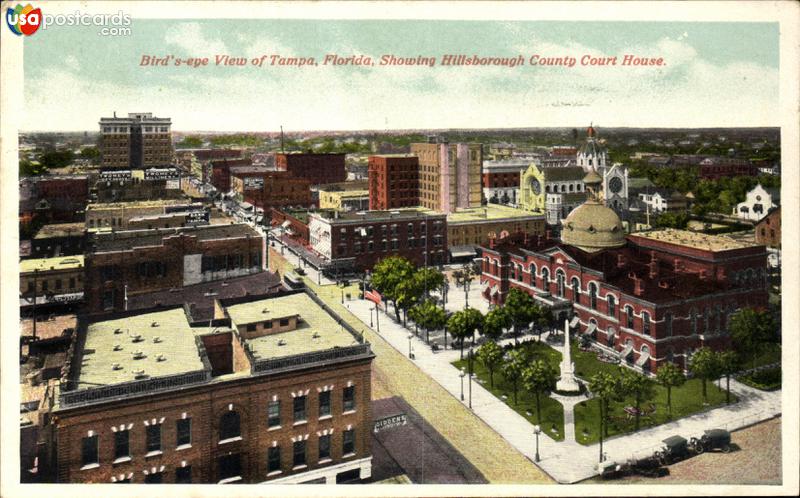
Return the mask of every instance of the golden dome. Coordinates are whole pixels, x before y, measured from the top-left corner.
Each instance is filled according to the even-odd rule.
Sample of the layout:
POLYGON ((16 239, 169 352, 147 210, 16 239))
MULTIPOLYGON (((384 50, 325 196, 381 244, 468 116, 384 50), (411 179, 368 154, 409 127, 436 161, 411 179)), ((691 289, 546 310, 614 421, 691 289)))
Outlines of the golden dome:
POLYGON ((620 219, 616 213, 611 209, 594 200, 589 200, 574 209, 563 222, 561 234, 562 242, 576 247, 588 252, 592 252, 607 248, 620 247, 625 244, 625 236, 620 219))

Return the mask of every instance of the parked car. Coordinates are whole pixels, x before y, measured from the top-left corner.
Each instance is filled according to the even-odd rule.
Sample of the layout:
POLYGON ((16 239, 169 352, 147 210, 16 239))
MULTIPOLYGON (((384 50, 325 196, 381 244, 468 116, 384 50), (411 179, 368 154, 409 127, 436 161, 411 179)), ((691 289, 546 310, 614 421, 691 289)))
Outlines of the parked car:
POLYGON ((731 435, 729 431, 722 429, 712 429, 704 431, 704 435, 699 438, 692 437, 689 442, 689 446, 691 450, 698 454, 718 448, 724 453, 729 453, 731 450, 731 435))
POLYGON ((306 271, 302 268, 298 267, 294 269, 294 272, 299 275, 303 275, 302 276, 306 275, 306 271))
POLYGON ((629 469, 627 463, 618 463, 618 462, 609 460, 597 464, 597 471, 599 476, 603 479, 615 479, 620 478, 626 475, 629 469))
POLYGON ((654 457, 663 465, 667 465, 683 459, 689 455, 688 439, 675 435, 663 440, 664 445, 661 450, 655 452, 654 457))

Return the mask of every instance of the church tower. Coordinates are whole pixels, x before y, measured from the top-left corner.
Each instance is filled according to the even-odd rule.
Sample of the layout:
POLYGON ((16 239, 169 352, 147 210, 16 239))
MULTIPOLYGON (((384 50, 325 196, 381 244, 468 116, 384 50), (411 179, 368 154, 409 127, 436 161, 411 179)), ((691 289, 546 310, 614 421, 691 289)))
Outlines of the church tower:
POLYGON ((601 145, 597 139, 597 133, 591 124, 587 130, 587 138, 586 142, 579 150, 577 154, 577 165, 582 167, 587 174, 593 170, 603 177, 606 171, 608 159, 606 149, 601 145))

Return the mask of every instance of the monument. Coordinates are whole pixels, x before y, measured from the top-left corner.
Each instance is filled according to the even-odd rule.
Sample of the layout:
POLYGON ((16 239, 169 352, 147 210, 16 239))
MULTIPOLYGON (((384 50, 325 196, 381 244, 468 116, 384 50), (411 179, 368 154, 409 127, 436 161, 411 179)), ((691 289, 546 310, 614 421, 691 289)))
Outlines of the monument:
POLYGON ((562 361, 560 366, 561 374, 560 379, 556 385, 556 390, 562 392, 576 392, 580 391, 580 386, 575 377, 574 372, 574 364, 571 360, 570 337, 570 333, 569 320, 565 320, 564 346, 562 353, 562 361))

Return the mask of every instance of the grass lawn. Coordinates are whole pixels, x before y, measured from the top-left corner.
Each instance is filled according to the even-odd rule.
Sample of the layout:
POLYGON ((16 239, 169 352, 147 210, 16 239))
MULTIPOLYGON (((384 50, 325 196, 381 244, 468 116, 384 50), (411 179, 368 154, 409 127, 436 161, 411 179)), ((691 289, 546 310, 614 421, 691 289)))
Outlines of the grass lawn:
MULTIPOLYGON (((777 343, 766 343, 763 349, 756 357, 755 362, 755 367, 763 366, 781 362, 781 345, 777 343)), ((753 367, 753 361, 749 358, 744 358, 742 366, 743 369, 748 369, 753 367)))
MULTIPOLYGON (((498 367, 494 371, 494 388, 490 385, 489 372, 480 361, 474 360, 473 365, 473 371, 482 382, 482 386, 501 399, 503 395, 507 395, 506 404, 513 409, 531 423, 541 425, 543 432, 556 441, 562 441, 564 437, 564 423, 563 407, 559 402, 544 395, 540 395, 541 417, 541 422, 537 422, 535 396, 525 390, 521 381, 518 383, 517 404, 513 403, 513 384, 504 378, 498 367)), ((534 342, 527 342, 521 345, 531 351, 532 357, 548 361, 552 366, 557 367, 561 359, 561 354, 548 346, 534 342)), ((454 367, 468 369, 467 360, 466 359, 453 362, 454 367)), ((465 397, 468 396, 468 388, 465 383, 465 397)))
POLYGON ((738 380, 742 383, 760 390, 773 391, 781 388, 782 372, 780 367, 777 367, 752 373, 748 375, 740 377, 738 380))

